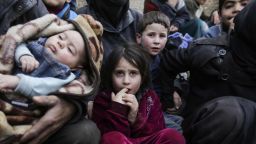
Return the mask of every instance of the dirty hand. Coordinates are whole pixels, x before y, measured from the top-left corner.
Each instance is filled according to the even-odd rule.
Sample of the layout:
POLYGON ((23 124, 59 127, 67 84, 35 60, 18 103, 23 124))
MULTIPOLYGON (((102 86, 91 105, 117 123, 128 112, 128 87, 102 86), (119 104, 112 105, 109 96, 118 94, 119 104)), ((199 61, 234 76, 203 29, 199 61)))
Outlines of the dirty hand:
POLYGON ((44 115, 32 126, 32 128, 27 131, 22 137, 20 141, 21 143, 30 144, 38 144, 42 143, 46 140, 53 134, 61 128, 65 123, 71 119, 74 113, 75 109, 74 105, 67 101, 56 96, 52 95, 50 96, 37 96, 33 97, 33 101, 38 105, 42 107, 48 108, 48 109, 44 115))

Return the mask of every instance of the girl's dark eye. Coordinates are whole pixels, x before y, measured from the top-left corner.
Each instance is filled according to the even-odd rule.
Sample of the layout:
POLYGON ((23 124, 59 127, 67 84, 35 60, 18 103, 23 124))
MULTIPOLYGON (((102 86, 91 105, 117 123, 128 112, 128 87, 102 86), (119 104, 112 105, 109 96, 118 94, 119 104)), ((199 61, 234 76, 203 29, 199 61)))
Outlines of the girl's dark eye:
POLYGON ((131 71, 130 74, 131 77, 133 77, 137 75, 138 74, 140 73, 137 71, 131 71))
POLYGON ((120 77, 124 75, 124 72, 122 71, 116 71, 115 74, 117 77, 120 77))

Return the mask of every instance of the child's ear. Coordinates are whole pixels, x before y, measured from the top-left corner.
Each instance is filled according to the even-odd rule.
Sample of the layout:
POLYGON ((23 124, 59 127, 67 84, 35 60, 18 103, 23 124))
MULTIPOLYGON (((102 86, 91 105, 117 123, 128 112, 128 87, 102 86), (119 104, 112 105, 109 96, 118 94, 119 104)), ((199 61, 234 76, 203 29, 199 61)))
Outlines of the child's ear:
POLYGON ((142 35, 140 33, 136 33, 136 40, 137 44, 141 44, 142 35))

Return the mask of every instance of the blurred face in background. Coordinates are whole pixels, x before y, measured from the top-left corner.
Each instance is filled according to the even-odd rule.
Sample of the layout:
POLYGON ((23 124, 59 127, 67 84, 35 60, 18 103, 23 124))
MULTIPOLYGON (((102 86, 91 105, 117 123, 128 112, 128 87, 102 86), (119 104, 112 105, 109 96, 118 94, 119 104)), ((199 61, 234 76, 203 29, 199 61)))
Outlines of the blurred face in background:
POLYGON ((226 0, 223 4, 223 5, 220 12, 221 20, 222 24, 231 29, 234 29, 234 25, 233 21, 235 16, 248 4, 249 0, 226 0))

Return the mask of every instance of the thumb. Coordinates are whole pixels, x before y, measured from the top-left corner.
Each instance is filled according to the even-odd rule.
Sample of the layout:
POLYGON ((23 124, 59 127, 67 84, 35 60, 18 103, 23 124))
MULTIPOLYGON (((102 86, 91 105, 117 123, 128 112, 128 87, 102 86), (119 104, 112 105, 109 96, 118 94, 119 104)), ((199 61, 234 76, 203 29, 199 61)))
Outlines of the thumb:
POLYGON ((57 103, 59 99, 55 96, 34 96, 33 99, 34 103, 40 106, 52 107, 53 106, 57 103))

